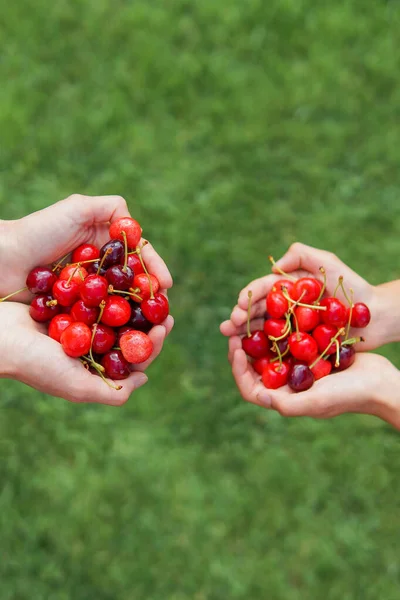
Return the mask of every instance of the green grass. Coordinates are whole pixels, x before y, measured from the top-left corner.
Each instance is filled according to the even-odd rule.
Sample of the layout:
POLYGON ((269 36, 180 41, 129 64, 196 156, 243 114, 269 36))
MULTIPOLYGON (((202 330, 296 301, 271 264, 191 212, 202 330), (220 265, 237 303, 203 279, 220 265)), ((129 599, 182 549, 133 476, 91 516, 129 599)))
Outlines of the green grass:
MULTIPOLYGON (((0 600, 128 600, 397 600, 400 581, 398 531, 400 526, 399 437, 389 426, 373 418, 352 415, 321 423, 307 419, 290 420, 242 403, 232 381, 226 359, 226 344, 217 331, 244 283, 268 271, 267 254, 280 255, 294 239, 331 250, 374 283, 399 277, 400 233, 400 163, 399 10, 396 2, 380 0, 338 0, 329 4, 305 0, 115 0, 67 1, 21 0, 7 4, 0 22, 2 45, 0 111, 0 217, 13 219, 50 204, 71 193, 122 194, 173 272, 176 284, 170 298, 177 324, 161 358, 151 369, 150 383, 118 411, 107 407, 69 405, 12 382, 1 381, 0 428, 0 600)), ((392 347, 384 352, 400 365, 399 349, 392 347)))

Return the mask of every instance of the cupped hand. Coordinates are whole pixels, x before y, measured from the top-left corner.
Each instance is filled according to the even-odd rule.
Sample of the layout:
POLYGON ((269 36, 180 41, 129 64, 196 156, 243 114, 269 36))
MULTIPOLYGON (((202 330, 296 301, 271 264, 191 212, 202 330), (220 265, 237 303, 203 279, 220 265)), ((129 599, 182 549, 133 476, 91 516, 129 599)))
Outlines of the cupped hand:
POLYGON ((98 403, 119 406, 125 403, 133 392, 147 382, 147 377, 144 372, 161 352, 164 340, 173 327, 173 319, 170 315, 163 324, 153 328, 149 334, 154 344, 154 351, 149 360, 141 365, 126 379, 116 383, 122 386, 121 390, 112 389, 98 376, 88 372, 80 361, 67 356, 59 343, 47 336, 46 326, 35 322, 30 318, 28 306, 20 303, 0 303, 0 322, 1 326, 0 347, 1 376, 18 380, 44 393, 78 403, 98 403))
MULTIPOLYGON (((354 293, 354 302, 364 302, 369 306, 371 313, 371 321, 368 327, 364 329, 350 329, 350 337, 362 336, 366 341, 356 345, 357 351, 366 351, 378 348, 386 341, 383 334, 386 328, 385 324, 387 317, 381 307, 376 289, 345 264, 334 254, 299 243, 295 243, 291 246, 286 254, 278 261, 273 269, 274 273, 255 280, 250 283, 240 292, 237 305, 233 309, 230 318, 221 324, 221 333, 228 337, 246 334, 246 329, 248 298, 248 292, 252 290, 251 329, 255 330, 263 327, 263 317, 266 309, 265 298, 277 280, 285 277, 278 272, 281 270, 297 278, 311 275, 322 280, 320 267, 324 267, 326 274, 327 286, 326 290, 328 294, 333 294, 337 286, 338 280, 342 275, 347 294, 352 289, 354 293)), ((341 290, 338 290, 337 297, 348 305, 341 290)))
POLYGON ((275 410, 285 417, 299 417, 304 416, 322 419, 334 417, 344 413, 359 413, 375 415, 400 429, 400 395, 398 391, 400 372, 383 356, 367 353, 357 354, 355 362, 348 370, 332 374, 315 382, 313 386, 305 392, 293 393, 288 385, 274 391, 265 388, 260 377, 253 369, 241 347, 241 338, 233 335, 229 342, 229 359, 231 363, 233 376, 243 399, 251 403, 267 408, 275 410))

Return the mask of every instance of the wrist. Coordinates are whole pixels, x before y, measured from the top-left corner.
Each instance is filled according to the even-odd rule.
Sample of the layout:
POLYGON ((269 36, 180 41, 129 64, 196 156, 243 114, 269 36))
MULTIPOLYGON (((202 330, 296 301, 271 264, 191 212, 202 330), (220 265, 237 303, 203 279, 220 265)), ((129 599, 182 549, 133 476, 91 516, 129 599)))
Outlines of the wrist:
POLYGON ((379 346, 400 341, 400 280, 389 282, 375 287, 371 309, 374 320, 378 327, 381 335, 381 338, 379 346))
POLYGON ((380 373, 380 379, 374 399, 374 405, 375 407, 374 414, 391 425, 400 431, 400 371, 387 360, 388 369, 383 368, 380 373))

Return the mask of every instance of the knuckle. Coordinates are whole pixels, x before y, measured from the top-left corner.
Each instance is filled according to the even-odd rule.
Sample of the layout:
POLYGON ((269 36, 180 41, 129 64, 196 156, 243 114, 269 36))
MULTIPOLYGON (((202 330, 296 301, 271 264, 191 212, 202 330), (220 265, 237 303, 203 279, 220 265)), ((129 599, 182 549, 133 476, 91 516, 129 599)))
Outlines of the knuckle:
POLYGON ((295 242, 293 243, 292 243, 289 249, 289 251, 296 253, 300 253, 304 250, 305 246, 300 242, 295 242))
POLYGON ((66 199, 67 201, 76 203, 81 202, 87 197, 85 196, 77 193, 73 193, 66 199))

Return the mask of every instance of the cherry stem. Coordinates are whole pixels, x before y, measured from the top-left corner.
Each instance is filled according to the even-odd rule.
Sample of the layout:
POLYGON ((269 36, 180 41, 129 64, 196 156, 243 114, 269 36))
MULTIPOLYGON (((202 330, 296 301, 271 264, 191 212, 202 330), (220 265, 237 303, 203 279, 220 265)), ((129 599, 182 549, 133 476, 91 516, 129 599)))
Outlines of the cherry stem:
POLYGON ((104 300, 100 303, 99 307, 100 309, 100 313, 96 324, 99 324, 102 318, 106 304, 106 301, 104 300))
POLYGON ((274 259, 270 254, 268 257, 268 258, 272 265, 275 270, 289 280, 293 282, 297 281, 296 280, 296 278, 291 275, 290 275, 285 272, 279 267, 277 265, 274 259))
POLYGON ((107 380, 102 371, 101 371, 97 368, 96 363, 92 365, 96 370, 104 382, 112 389, 119 391, 123 388, 121 387, 123 386, 114 384, 107 380))
POLYGON ((67 253, 66 255, 59 260, 58 261, 53 268, 52 271, 53 272, 57 271, 57 270, 63 266, 62 264, 68 257, 70 253, 67 253))
POLYGON ((127 270, 128 252, 128 248, 126 232, 125 231, 121 231, 124 241, 125 254, 124 265, 122 269, 122 270, 125 274, 127 270))
POLYGON ((332 344, 336 342, 338 337, 339 337, 345 333, 345 328, 340 328, 334 337, 332 337, 329 343, 326 348, 322 353, 309 367, 311 369, 322 359, 323 359, 329 350, 332 344))
POLYGON ((137 250, 138 256, 141 263, 143 269, 148 278, 150 290, 150 299, 154 299, 153 285, 151 279, 151 278, 145 265, 143 259, 141 252, 141 249, 138 245, 137 250))
POLYGON ((50 307, 58 305, 58 301, 55 299, 51 300, 46 302, 46 306, 50 307))
POLYGON ((68 263, 67 267, 68 266, 71 266, 82 265, 96 262, 100 259, 97 258, 95 259, 86 260, 75 263, 68 263))
POLYGON ((346 332, 346 338, 348 337, 351 325, 351 323, 353 312, 354 305, 353 302, 354 293, 352 289, 350 289, 350 293, 351 297, 350 302, 350 306, 349 317, 346 332))
POLYGON ((103 258, 102 258, 97 271, 97 275, 100 275, 101 270, 105 261, 107 256, 113 251, 112 248, 107 248, 106 252, 104 254, 103 258))
POLYGON ((283 286, 282 291, 283 296, 288 300, 288 301, 296 306, 299 306, 316 310, 321 310, 325 311, 328 310, 326 306, 315 305, 311 305, 303 303, 299 302, 301 301, 296 301, 291 298, 287 292, 283 286))
POLYGON ((2 298, 0 298, 0 302, 6 301, 8 299, 18 294, 28 290, 28 289, 29 288, 25 287, 12 293, 2 298))
POLYGON ((111 294, 118 294, 131 296, 137 299, 139 299, 139 302, 141 302, 144 300, 138 294, 133 291, 127 291, 119 290, 115 290, 111 284, 108 289, 108 293, 111 294))
POLYGON ((340 366, 340 345, 337 339, 335 340, 336 350, 336 355, 335 366, 336 368, 340 366))
POLYGON ((278 345, 274 342, 272 350, 276 352, 278 356, 279 364, 279 368, 283 367, 282 366, 282 353, 281 353, 278 345))
POLYGON ((139 247, 139 246, 133 251, 128 252, 128 255, 131 255, 138 254, 138 247, 139 249, 139 251, 149 243, 147 240, 144 240, 141 246, 139 247))
MULTIPOLYGON (((289 355, 290 350, 289 345, 284 352, 280 354, 282 360, 288 353, 289 355)), ((273 353, 274 352, 278 352, 278 357, 279 355, 279 348, 277 344, 274 344, 272 348, 273 353)), ((276 362, 276 358, 275 357, 269 360, 270 363, 276 362)))
POLYGON ((286 316, 286 322, 284 332, 280 335, 282 336, 276 337, 272 336, 268 336, 270 340, 275 342, 284 339, 290 333, 291 329, 290 315, 288 313, 286 316))
POLYGON ((360 342, 365 342, 365 339, 362 337, 352 337, 354 338, 349 338, 342 342, 342 345, 353 345, 360 342))
POLYGON ((252 292, 250 289, 248 292, 248 300, 247 319, 247 337, 249 338, 251 337, 250 320, 251 316, 252 296, 252 292))
MULTIPOLYGON (((78 265, 71 274, 66 284, 66 287, 69 287, 74 276, 76 272, 80 267, 81 266, 78 262, 78 265)), ((84 279, 81 273, 82 280, 84 279)))
POLYGON ((298 342, 300 339, 300 334, 298 320, 296 315, 293 311, 293 317, 295 322, 296 334, 296 338, 298 342))
POLYGON ((89 355, 93 363, 95 363, 92 352, 93 350, 93 346, 95 335, 97 331, 97 329, 98 323, 95 323, 93 327, 92 337, 91 338, 91 342, 90 346, 89 355))
POLYGON ((321 266, 319 269, 320 272, 323 276, 323 285, 320 293, 315 303, 316 304, 318 305, 322 298, 324 293, 325 293, 327 281, 326 272, 324 268, 324 267, 321 266))
POLYGON ((89 356, 85 356, 84 355, 83 360, 89 364, 99 372, 103 372, 105 371, 104 367, 95 361, 89 356))

